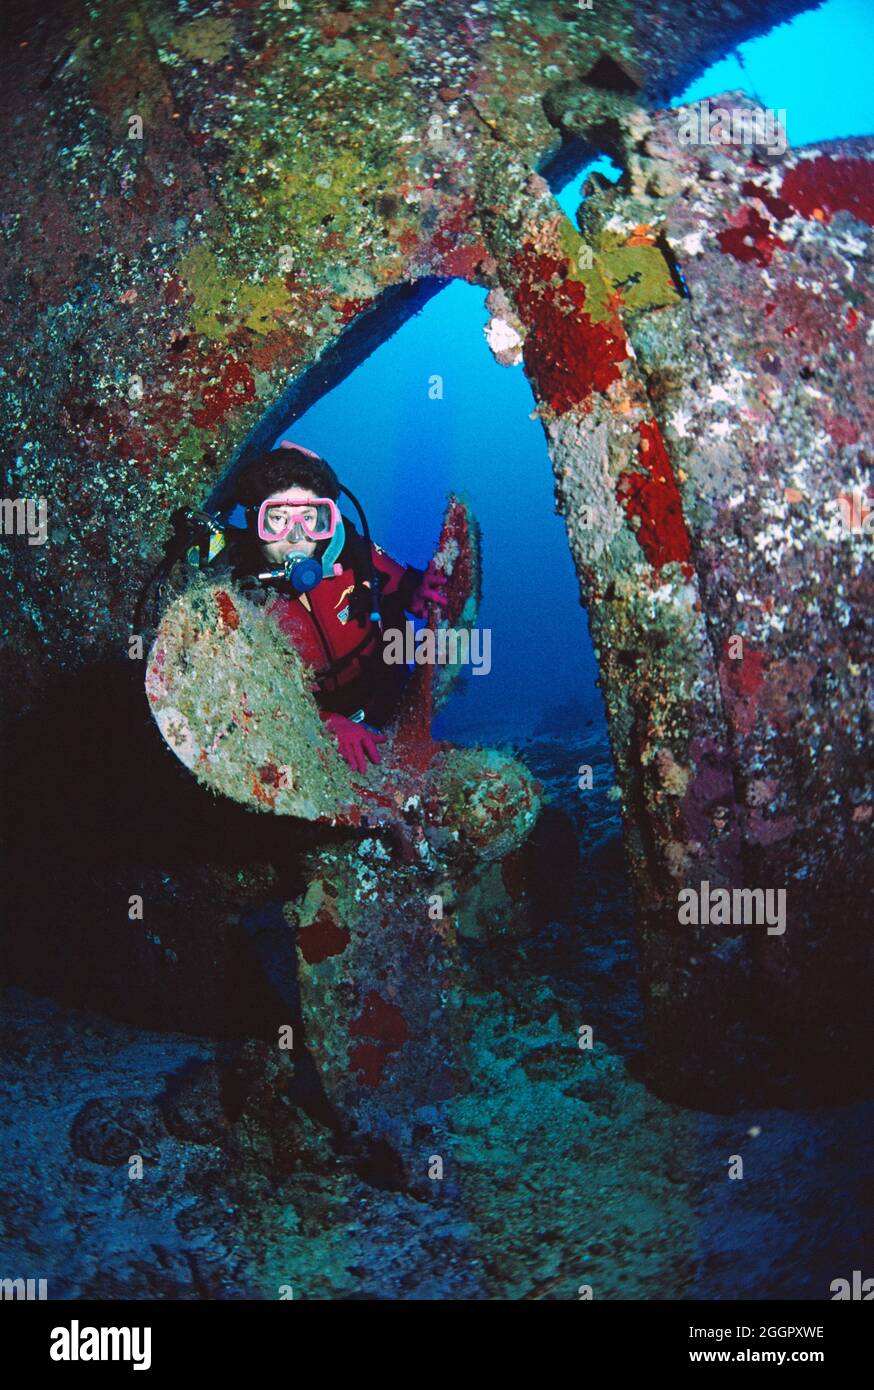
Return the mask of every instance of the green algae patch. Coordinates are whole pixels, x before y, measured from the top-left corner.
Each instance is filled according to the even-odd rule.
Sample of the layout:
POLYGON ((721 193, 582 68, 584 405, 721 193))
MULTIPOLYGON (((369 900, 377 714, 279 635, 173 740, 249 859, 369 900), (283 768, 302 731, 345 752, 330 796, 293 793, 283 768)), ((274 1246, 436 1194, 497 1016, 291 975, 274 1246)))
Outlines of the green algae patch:
POLYGON ((265 335, 280 326, 276 316, 280 312, 291 313, 293 305, 284 281, 280 276, 266 277, 260 281, 241 280, 224 272, 214 254, 204 246, 197 246, 181 261, 179 273, 193 296, 194 302, 191 315, 192 326, 197 333, 214 340, 223 340, 241 324, 253 333, 265 335))
POLYGON ((609 232, 599 237, 594 256, 609 295, 621 294, 623 307, 632 310, 659 308, 680 302, 682 298, 673 281, 666 259, 656 243, 651 239, 648 228, 626 239, 609 232))
POLYGON ((213 17, 203 17, 194 20, 177 29, 170 44, 182 57, 191 61, 218 62, 229 53, 234 37, 234 25, 232 19, 213 17))
POLYGON ((199 577, 167 607, 149 656, 145 687, 152 713, 170 749, 209 790, 256 809, 313 820, 334 818, 353 797, 345 766, 325 731, 309 688, 310 673, 294 649, 287 645, 275 621, 264 609, 253 606, 233 585, 199 577))
POLYGON ((611 318, 617 310, 644 310, 666 307, 682 300, 664 255, 655 240, 654 229, 642 226, 628 236, 604 230, 588 243, 576 233, 568 221, 560 229, 559 239, 562 250, 570 263, 569 278, 581 281, 586 286, 586 311, 594 323, 611 318))

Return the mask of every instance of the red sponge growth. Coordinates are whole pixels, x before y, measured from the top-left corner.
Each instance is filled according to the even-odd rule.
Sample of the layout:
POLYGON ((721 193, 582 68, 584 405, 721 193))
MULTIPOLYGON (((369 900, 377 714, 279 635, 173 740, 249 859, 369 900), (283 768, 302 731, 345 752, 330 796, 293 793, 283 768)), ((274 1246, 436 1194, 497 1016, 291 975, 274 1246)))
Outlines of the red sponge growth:
POLYGON ((803 216, 829 222, 833 213, 846 210, 859 220, 874 224, 874 163, 864 158, 833 158, 827 155, 821 155, 811 160, 801 160, 787 172, 780 191, 783 198, 803 216))
POLYGON ((584 309, 586 290, 582 282, 566 278, 567 266, 557 259, 529 250, 515 254, 512 262, 522 276, 516 293, 517 310, 527 330, 523 350, 526 369, 541 399, 557 412, 564 413, 574 406, 588 401, 593 391, 603 392, 620 376, 619 363, 628 357, 625 335, 617 318, 595 323, 584 309))
POLYGON ((641 421, 639 429, 641 439, 638 456, 643 471, 625 471, 618 480, 617 496, 628 518, 639 517, 639 526, 636 530, 637 539, 649 562, 656 570, 673 560, 683 564, 686 576, 691 577, 691 558, 689 540, 682 511, 681 499, 658 424, 654 421, 641 421))
POLYGON ((754 208, 748 207, 742 210, 745 216, 738 224, 718 233, 717 238, 722 252, 733 256, 736 260, 747 263, 754 261, 763 266, 769 266, 775 249, 784 245, 781 239, 773 234, 772 224, 754 208))

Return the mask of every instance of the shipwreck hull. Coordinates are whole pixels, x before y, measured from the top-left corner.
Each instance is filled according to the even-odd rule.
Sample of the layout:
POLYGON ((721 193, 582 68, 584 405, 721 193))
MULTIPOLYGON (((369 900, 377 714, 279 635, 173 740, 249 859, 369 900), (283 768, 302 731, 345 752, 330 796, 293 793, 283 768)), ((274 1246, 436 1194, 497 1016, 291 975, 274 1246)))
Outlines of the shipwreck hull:
POLYGON ((277 818, 197 803, 130 691, 143 685, 130 627, 140 584, 165 543, 167 513, 217 488, 230 458, 254 446, 267 411, 275 436, 302 408, 291 381, 323 393, 350 367, 340 350, 346 334, 376 341, 413 308, 401 289, 459 276, 489 289, 492 316, 514 329, 546 432, 570 545, 598 649, 637 903, 653 1077, 687 1095, 745 1086, 750 1072, 806 1076, 823 1091, 859 1087, 872 959, 862 923, 870 917, 869 782, 870 532, 842 524, 841 509, 865 502, 870 370, 861 342, 870 322, 870 205, 851 188, 869 186, 870 140, 765 158, 754 150, 681 146, 678 113, 649 110, 730 46, 801 8, 791 3, 674 5, 666 27, 660 5, 599 5, 592 13, 519 3, 511 23, 455 3, 434 7, 411 24, 400 6, 374 4, 363 35, 318 7, 215 6, 194 22, 163 0, 132 7, 67 3, 36 19, 16 10, 5 74, 4 176, 10 207, 2 295, 7 494, 50 501, 48 544, 4 536, 4 733, 18 812, 7 806, 8 974, 23 983, 151 1021, 256 1030, 262 1007, 240 1008, 233 980, 245 904, 293 900, 306 885, 279 886, 277 818), (704 884, 787 890, 787 931, 680 924, 678 893, 704 884), (627 171, 619 191, 591 199, 581 233, 562 215, 542 175, 571 141, 613 151, 627 171), (303 78, 288 57, 311 45, 320 72, 303 78), (132 894, 144 896, 143 927, 127 918, 132 894), (62 776, 52 749, 73 750, 62 776))

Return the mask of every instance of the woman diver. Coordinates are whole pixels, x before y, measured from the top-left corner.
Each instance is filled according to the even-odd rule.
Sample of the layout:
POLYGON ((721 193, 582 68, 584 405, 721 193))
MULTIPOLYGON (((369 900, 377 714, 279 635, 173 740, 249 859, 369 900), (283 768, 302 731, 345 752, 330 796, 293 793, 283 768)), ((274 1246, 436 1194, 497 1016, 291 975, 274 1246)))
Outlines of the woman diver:
POLYGON ((431 560, 426 570, 401 565, 371 541, 365 514, 351 492, 341 484, 329 463, 311 451, 284 441, 281 446, 250 461, 234 481, 234 495, 246 514, 245 530, 226 529, 227 542, 210 568, 227 569, 253 602, 263 603, 304 660, 315 672, 314 697, 346 763, 359 773, 381 761, 378 746, 387 736, 378 730, 392 719, 409 675, 405 667, 383 661, 382 625, 403 628, 405 611, 424 618, 430 604, 446 608, 446 578, 431 560), (338 510, 340 492, 348 494, 361 516, 363 535, 338 510))

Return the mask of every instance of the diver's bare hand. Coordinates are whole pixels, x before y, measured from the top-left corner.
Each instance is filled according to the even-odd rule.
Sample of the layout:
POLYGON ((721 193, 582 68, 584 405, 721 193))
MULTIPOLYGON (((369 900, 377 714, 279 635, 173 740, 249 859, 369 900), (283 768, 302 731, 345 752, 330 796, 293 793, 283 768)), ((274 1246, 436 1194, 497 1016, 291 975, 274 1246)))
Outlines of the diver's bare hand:
POLYGON ((375 732, 339 714, 329 714, 324 721, 336 739, 341 756, 353 770, 363 774, 367 768, 365 756, 374 764, 379 764, 381 760, 377 744, 386 741, 387 735, 375 732))

